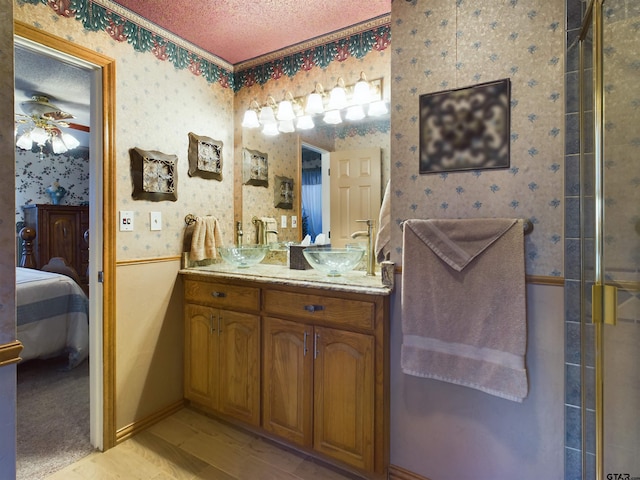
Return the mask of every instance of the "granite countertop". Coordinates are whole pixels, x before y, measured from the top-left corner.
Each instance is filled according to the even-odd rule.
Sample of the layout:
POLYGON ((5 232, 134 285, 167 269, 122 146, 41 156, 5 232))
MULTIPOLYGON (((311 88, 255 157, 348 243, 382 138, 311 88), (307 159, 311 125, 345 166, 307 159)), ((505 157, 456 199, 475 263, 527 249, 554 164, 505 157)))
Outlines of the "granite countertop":
POLYGON ((282 265, 260 264, 247 268, 238 268, 226 263, 214 263, 216 264, 181 269, 179 273, 192 275, 213 276, 254 281, 267 284, 291 285, 324 289, 328 290, 361 293, 376 295, 390 295, 393 289, 382 284, 381 272, 377 271, 375 276, 367 276, 365 271, 354 270, 337 277, 330 277, 316 270, 294 270, 282 265))

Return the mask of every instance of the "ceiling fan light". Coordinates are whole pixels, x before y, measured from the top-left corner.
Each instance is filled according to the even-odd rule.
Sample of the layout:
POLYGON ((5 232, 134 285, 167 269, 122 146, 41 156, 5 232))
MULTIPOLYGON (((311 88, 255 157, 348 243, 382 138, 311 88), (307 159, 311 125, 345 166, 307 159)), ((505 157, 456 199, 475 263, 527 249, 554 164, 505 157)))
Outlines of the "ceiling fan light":
POLYGON ((242 123, 242 127, 249 128, 256 128, 260 126, 260 125, 256 111, 252 109, 250 109, 245 112, 242 123))
POLYGON ((61 154, 67 151, 68 149, 64 141, 59 136, 55 135, 56 136, 53 136, 51 140, 51 144, 52 150, 54 154, 61 154))
MULTIPOLYGON (((69 149, 73 149, 79 146, 81 144, 80 143, 76 138, 69 134, 65 132, 61 133, 61 138, 68 150, 69 149)), ((56 138, 58 137, 54 137, 54 139, 56 138)))
POLYGON ((41 146, 44 145, 49 138, 49 135, 44 128, 40 127, 35 127, 31 132, 31 140, 37 144, 41 146))
POLYGON ((16 143, 16 146, 22 149, 27 150, 31 150, 33 145, 33 141, 32 141, 30 132, 26 132, 19 137, 16 143))

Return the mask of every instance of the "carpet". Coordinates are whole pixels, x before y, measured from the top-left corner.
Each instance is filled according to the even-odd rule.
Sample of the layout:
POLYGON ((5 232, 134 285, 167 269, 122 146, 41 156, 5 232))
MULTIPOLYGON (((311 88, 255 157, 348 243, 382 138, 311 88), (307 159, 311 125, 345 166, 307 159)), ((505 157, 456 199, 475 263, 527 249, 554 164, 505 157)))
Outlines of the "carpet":
POLYGON ((69 359, 64 356, 47 360, 32 360, 18 365, 17 372, 17 480, 40 480, 89 454, 95 449, 90 445, 89 372, 89 361, 85 361, 72 370, 65 369, 69 359))

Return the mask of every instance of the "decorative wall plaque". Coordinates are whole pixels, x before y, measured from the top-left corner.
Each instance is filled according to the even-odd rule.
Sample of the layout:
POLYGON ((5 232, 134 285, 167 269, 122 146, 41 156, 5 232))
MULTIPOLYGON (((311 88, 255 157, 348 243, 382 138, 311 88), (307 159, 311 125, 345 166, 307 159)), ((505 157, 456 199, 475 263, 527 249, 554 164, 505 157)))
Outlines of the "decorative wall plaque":
POLYGON ((279 176, 275 176, 274 197, 274 205, 276 208, 289 209, 293 209, 293 179, 291 178, 279 176))
POLYGON ((243 148, 243 184, 268 187, 268 161, 267 154, 245 148, 243 148))
POLYGON ((130 149, 131 165, 131 171, 133 187, 132 197, 136 200, 163 201, 167 200, 172 201, 177 201, 177 155, 169 155, 155 151, 148 151, 137 148, 130 149))
POLYGON ((510 79, 479 84, 469 87, 422 95, 420 97, 420 152, 419 169, 420 173, 438 173, 450 171, 502 168, 508 168, 510 163, 510 79))
POLYGON ((217 141, 205 136, 199 136, 190 132, 189 135, 189 147, 188 152, 189 168, 188 172, 189 176, 199 176, 203 178, 222 180, 222 150, 223 144, 221 141, 217 141))

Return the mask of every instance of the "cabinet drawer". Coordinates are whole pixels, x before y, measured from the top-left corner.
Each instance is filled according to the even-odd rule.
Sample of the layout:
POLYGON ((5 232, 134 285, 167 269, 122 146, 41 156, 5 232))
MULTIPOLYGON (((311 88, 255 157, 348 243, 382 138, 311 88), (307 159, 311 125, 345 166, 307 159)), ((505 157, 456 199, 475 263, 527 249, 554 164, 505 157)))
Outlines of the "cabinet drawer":
POLYGON ((329 296, 298 293, 276 290, 264 290, 264 310, 269 313, 302 319, 327 321, 337 326, 349 326, 360 329, 373 329, 375 304, 371 302, 333 297, 329 296))
POLYGON ((190 302, 208 305, 221 308, 229 308, 255 311, 259 310, 260 300, 260 292, 259 288, 232 285, 228 285, 223 283, 207 282, 185 279, 184 287, 185 297, 185 301, 190 302))

